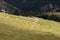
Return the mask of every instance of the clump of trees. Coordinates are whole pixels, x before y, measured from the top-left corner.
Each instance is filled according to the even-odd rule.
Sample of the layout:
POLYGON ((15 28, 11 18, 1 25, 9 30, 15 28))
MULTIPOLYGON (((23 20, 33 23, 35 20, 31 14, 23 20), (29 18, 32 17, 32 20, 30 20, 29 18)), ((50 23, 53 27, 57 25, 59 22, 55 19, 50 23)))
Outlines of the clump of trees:
POLYGON ((46 12, 48 11, 44 12, 39 10, 34 10, 22 11, 19 12, 19 10, 15 10, 13 14, 16 15, 28 16, 32 17, 31 16, 42 18, 51 20, 58 21, 60 22, 60 14, 55 12, 46 12))
POLYGON ((60 22, 60 14, 51 14, 48 19, 58 21, 60 22))
POLYGON ((41 15, 42 18, 51 20, 58 21, 60 22, 60 14, 56 13, 48 13, 41 15))

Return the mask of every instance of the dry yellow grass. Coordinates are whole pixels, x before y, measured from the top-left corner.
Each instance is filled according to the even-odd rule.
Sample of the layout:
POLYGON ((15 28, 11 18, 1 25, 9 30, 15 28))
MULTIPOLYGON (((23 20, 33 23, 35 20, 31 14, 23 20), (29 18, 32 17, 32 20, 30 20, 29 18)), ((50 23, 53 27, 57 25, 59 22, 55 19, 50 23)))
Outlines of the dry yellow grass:
POLYGON ((1 13, 0 14, 0 40, 60 40, 60 23, 58 22, 47 20, 46 20, 39 18, 32 17, 31 19, 31 17, 27 17, 19 16, 12 15, 1 13), (35 23, 36 19, 38 19, 37 23, 36 21, 35 23))

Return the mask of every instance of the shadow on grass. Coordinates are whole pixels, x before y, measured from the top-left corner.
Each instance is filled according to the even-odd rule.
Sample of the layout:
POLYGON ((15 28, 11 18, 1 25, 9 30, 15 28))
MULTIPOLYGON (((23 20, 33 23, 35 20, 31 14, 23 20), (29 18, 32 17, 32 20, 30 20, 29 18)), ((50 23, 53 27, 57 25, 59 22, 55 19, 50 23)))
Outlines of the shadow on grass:
POLYGON ((5 34, 7 33, 0 33, 0 40, 3 40, 1 39, 6 40, 60 40, 60 37, 53 35, 55 34, 50 33, 46 33, 40 32, 42 33, 36 33, 28 32, 20 30, 19 33, 16 29, 15 31, 11 32, 11 34, 9 33, 5 34))
POLYGON ((60 40, 60 37, 56 36, 52 33, 48 32, 38 32, 30 30, 29 30, 25 29, 27 30, 22 29, 18 29, 13 27, 12 25, 12 27, 6 24, 1 24, 0 22, 0 40, 60 40))
POLYGON ((49 32, 45 32, 47 33, 43 32, 37 33, 33 32, 32 34, 32 32, 28 32, 28 33, 22 35, 21 38, 24 38, 21 40, 60 40, 60 37, 56 36, 53 34, 49 32))
POLYGON ((48 33, 37 34, 33 34, 35 35, 37 40, 60 40, 60 37, 58 37, 53 34, 48 32, 48 33))

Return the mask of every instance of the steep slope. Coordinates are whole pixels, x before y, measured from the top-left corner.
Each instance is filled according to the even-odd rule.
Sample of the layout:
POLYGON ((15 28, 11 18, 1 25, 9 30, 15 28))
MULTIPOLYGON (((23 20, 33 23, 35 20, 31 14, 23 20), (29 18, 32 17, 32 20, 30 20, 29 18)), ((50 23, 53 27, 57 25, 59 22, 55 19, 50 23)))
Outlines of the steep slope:
POLYGON ((60 23, 58 22, 46 20, 39 18, 41 19, 33 17, 28 17, 18 16, 12 15, 1 13, 0 14, 0 40, 60 40, 60 23))
POLYGON ((60 7, 60 0, 5 0, 6 2, 20 9, 25 11, 32 10, 40 10, 43 6, 44 11, 46 7, 47 10, 51 10, 51 6, 52 8, 53 6, 52 10, 53 9, 56 7, 60 7), (50 4, 51 4, 51 5, 50 6, 50 4))

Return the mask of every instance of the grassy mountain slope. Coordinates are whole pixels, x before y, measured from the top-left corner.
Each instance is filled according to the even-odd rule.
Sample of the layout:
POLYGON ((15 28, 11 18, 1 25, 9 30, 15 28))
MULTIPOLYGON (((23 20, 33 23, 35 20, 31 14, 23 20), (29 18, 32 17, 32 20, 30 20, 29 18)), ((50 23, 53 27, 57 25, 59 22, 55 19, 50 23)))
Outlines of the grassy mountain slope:
POLYGON ((60 40, 60 23, 58 22, 46 20, 39 18, 37 18, 31 17, 32 18, 28 17, 18 16, 12 15, 1 13, 0 14, 0 40, 60 40))

